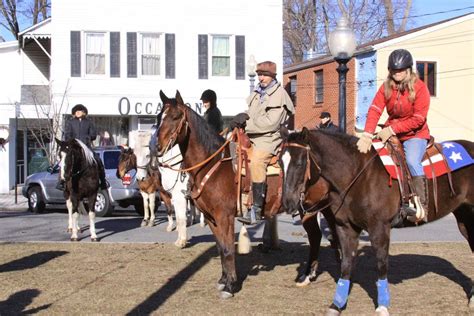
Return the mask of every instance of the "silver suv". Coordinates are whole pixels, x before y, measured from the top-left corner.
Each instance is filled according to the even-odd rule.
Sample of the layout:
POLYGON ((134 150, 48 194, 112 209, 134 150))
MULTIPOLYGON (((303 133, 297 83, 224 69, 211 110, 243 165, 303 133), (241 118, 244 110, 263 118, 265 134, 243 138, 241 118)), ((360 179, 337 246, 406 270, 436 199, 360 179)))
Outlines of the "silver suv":
MULTIPOLYGON (((138 214, 143 215, 143 201, 138 188, 134 174, 129 174, 124 182, 116 177, 116 173, 121 150, 116 147, 98 147, 93 150, 100 155, 105 167, 106 178, 110 185, 109 190, 103 190, 99 192, 95 205, 96 216, 101 217, 111 215, 115 206, 126 207, 133 205, 138 214)), ((48 167, 47 171, 35 173, 27 177, 21 192, 28 200, 29 211, 39 213, 45 210, 47 204, 65 204, 65 200, 62 191, 55 189, 58 181, 59 165, 55 165, 48 167)))

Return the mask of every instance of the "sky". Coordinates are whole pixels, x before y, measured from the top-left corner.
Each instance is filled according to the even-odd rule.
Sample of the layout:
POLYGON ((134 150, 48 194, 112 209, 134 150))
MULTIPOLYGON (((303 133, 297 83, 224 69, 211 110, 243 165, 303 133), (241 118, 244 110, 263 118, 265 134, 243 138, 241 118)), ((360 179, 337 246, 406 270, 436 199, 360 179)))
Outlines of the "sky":
MULTIPOLYGON (((466 14, 474 11, 474 0, 413 0, 411 16, 412 18, 410 28, 418 27, 454 17, 466 14)), ((7 41, 14 39, 12 35, 4 28, 0 26, 0 35, 7 41)), ((21 27, 22 31, 32 25, 22 25, 21 27)))

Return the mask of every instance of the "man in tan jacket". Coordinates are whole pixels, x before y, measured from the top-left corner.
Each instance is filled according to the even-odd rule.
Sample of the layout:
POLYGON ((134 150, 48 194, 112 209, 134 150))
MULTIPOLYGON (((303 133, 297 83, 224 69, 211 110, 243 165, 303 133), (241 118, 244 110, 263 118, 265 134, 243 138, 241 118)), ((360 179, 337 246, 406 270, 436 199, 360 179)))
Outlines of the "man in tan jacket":
POLYGON ((262 210, 264 205, 266 193, 266 169, 271 159, 275 154, 282 141, 280 133, 280 125, 286 126, 290 117, 295 111, 294 106, 288 94, 282 86, 276 79, 276 63, 269 61, 265 61, 257 65, 257 71, 259 83, 256 88, 247 99, 249 107, 247 113, 241 113, 237 115, 231 123, 231 127, 239 127, 244 128, 250 139, 253 146, 250 160, 250 168, 252 184, 253 200, 253 204, 251 208, 244 217, 237 219, 245 224, 254 224, 262 218, 262 210))

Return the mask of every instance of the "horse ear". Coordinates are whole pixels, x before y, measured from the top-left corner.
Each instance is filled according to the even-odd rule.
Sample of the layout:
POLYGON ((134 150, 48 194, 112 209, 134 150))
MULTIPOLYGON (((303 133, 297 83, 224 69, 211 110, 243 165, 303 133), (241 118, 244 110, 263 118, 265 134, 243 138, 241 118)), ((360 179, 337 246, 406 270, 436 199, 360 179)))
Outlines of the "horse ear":
POLYGON ((163 103, 164 104, 162 105, 167 104, 169 103, 169 99, 164 93, 161 89, 160 91, 160 97, 163 103))
POLYGON ((289 131, 286 126, 282 125, 280 125, 280 134, 284 142, 285 141, 286 141, 289 135, 289 131))
POLYGON ((303 138, 304 142, 308 143, 309 141, 310 131, 305 127, 303 127, 301 134, 303 138))
POLYGON ((184 102, 179 91, 180 90, 177 90, 175 98, 176 98, 177 105, 178 104, 184 104, 184 102))

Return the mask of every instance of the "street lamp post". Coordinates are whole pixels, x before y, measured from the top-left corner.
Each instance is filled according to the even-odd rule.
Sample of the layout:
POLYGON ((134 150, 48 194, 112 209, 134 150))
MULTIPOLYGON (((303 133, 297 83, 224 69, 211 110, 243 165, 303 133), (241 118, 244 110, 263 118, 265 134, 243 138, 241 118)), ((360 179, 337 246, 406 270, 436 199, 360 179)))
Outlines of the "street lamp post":
POLYGON ((338 117, 339 123, 339 128, 341 132, 346 132, 346 75, 349 69, 346 65, 351 59, 356 47, 356 42, 354 33, 349 26, 346 18, 342 17, 338 22, 335 30, 330 33, 328 41, 330 51, 338 65, 337 71, 339 75, 339 113, 338 117))
POLYGON ((256 73, 255 71, 257 62, 256 61, 254 55, 250 55, 248 60, 246 64, 247 75, 249 76, 250 86, 250 93, 252 93, 255 87, 255 79, 256 73))

